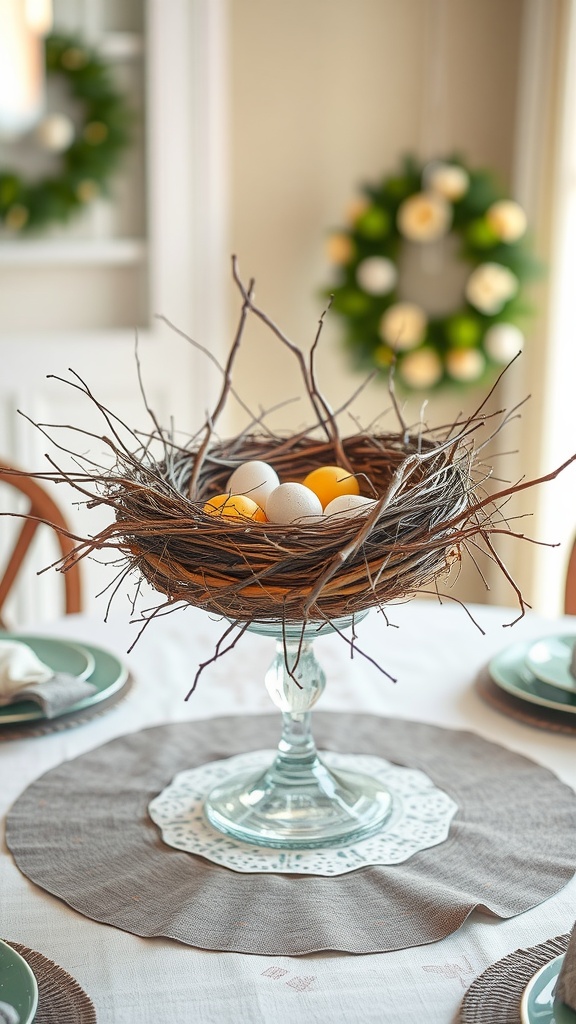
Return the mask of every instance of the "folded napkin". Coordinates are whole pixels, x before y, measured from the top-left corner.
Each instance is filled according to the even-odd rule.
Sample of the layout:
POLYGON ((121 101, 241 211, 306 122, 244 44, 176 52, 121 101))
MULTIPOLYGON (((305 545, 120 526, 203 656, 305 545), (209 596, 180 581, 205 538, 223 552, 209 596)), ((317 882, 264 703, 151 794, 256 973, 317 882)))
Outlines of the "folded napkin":
POLYGON ((95 693, 97 688, 94 684, 67 673, 56 673, 38 658, 31 648, 22 642, 11 640, 0 640, 0 707, 20 701, 30 700, 39 704, 47 718, 52 718, 61 713, 79 701, 95 693))
POLYGON ((571 1009, 576 1010, 576 923, 572 930, 562 966, 558 979, 554 995, 556 999, 567 1004, 571 1009))

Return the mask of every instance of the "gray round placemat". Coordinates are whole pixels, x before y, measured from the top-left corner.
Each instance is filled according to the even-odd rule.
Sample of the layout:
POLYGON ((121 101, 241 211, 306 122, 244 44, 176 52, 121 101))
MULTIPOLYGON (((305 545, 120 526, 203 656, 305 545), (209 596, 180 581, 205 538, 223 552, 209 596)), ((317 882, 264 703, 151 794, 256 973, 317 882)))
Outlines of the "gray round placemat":
POLYGON ((295 875, 243 875, 164 845, 146 806, 179 770, 252 749, 274 746, 279 736, 280 716, 236 717, 154 727, 116 740, 53 769, 30 786, 15 804, 7 820, 7 842, 23 874, 85 915, 141 936, 164 936, 201 948, 275 955, 302 954, 326 949, 369 954, 437 941, 456 930, 476 907, 501 918, 512 917, 542 902, 565 885, 576 871, 576 795, 548 770, 474 734, 418 723, 359 714, 315 713, 314 731, 320 749, 374 754, 425 771, 459 806, 446 842, 393 867, 367 867, 338 878, 295 875))
POLYGON ((556 937, 536 946, 525 949, 519 949, 501 959, 486 969, 472 984, 464 996, 457 1024, 521 1024, 520 1005, 523 992, 529 982, 536 972, 551 960, 565 952, 568 944, 569 934, 556 937))
POLYGON ((25 959, 35 976, 38 986, 38 1006, 34 1019, 34 1024, 96 1024, 97 1018, 93 1003, 75 979, 63 969, 42 954, 18 943, 10 942, 10 946, 25 959))

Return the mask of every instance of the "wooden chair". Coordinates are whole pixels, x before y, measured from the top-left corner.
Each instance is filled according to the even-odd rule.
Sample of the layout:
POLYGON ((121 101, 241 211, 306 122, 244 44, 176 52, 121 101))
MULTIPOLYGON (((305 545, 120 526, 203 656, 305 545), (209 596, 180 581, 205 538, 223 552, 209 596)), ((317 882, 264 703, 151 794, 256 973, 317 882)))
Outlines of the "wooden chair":
MULTIPOLYGON (((61 530, 68 531, 69 526, 61 510, 51 497, 37 481, 25 475, 18 475, 10 465, 0 461, 0 484, 10 486, 28 498, 28 504, 22 515, 34 518, 25 518, 10 551, 0 578, 0 626, 3 626, 2 613, 7 599, 17 579, 37 529, 45 525, 53 529, 62 555, 67 555, 75 545, 61 530)), ((82 610, 81 587, 81 576, 79 566, 75 564, 63 574, 65 594, 64 610, 66 614, 76 613, 82 610)))
POLYGON ((576 615, 576 539, 572 547, 566 572, 565 589, 564 610, 565 614, 576 615))

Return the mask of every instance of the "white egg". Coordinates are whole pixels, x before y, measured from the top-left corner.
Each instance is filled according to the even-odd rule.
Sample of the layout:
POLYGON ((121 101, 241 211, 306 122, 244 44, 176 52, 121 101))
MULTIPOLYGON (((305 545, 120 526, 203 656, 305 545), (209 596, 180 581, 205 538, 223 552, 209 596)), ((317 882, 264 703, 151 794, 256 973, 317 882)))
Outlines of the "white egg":
POLYGON ((235 494, 242 494, 248 496, 264 509, 269 494, 279 485, 278 475, 270 465, 262 461, 256 460, 251 460, 240 465, 231 475, 225 489, 235 494))
POLYGON ((299 520, 305 521, 306 517, 316 517, 313 521, 318 522, 318 517, 322 517, 322 506, 320 500, 313 491, 301 484, 294 482, 286 482, 275 488, 268 497, 265 509, 267 518, 270 522, 286 526, 299 520))
POLYGON ((361 495, 340 495, 329 502, 324 511, 325 516, 337 515, 338 519, 356 517, 356 516, 368 514, 375 504, 375 500, 361 495))

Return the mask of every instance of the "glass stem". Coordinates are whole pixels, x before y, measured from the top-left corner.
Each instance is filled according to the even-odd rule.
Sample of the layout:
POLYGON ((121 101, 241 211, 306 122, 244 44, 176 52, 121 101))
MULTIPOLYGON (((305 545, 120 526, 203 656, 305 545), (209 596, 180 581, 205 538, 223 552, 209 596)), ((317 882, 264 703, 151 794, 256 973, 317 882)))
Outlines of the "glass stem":
POLYGON ((289 771, 295 768, 309 767, 317 762, 317 749, 311 731, 311 711, 302 713, 284 712, 282 718, 282 733, 278 748, 277 762, 279 767, 289 771))
MULTIPOLYGON (((271 626, 255 624, 254 631, 278 637, 276 656, 265 677, 265 684, 272 701, 282 713, 282 734, 273 762, 269 768, 247 771, 223 780, 206 797, 204 809, 209 822, 223 833, 256 845, 282 849, 307 849, 345 844, 373 834, 381 828, 391 813, 392 797, 383 784, 361 773, 346 770, 331 771, 318 756, 311 729, 311 710, 323 692, 327 679, 316 658, 312 642, 321 630, 320 624, 308 627, 304 624, 276 623, 271 626)), ((352 620, 341 620, 340 625, 350 625, 352 620)))
POLYGON ((325 687, 325 676, 317 660, 311 642, 283 638, 277 645, 276 656, 266 678, 267 689, 272 699, 282 712, 282 732, 276 757, 271 769, 276 782, 294 784, 301 781, 320 766, 311 728, 311 710, 325 687))

